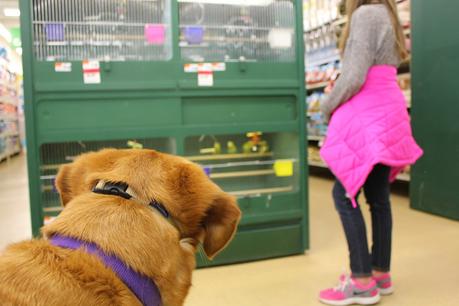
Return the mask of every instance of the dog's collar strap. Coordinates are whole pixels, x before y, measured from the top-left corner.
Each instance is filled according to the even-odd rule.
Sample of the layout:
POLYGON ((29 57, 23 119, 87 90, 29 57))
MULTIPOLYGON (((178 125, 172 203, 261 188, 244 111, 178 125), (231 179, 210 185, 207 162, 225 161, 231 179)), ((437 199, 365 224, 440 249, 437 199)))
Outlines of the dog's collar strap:
POLYGON ((135 271, 129 267, 117 257, 106 253, 99 248, 96 244, 82 241, 68 236, 55 235, 50 238, 51 244, 64 248, 73 249, 81 249, 88 253, 96 256, 103 262, 105 266, 113 271, 136 296, 144 306, 161 306, 161 296, 158 288, 152 280, 146 276, 135 271))
MULTIPOLYGON (((141 203, 141 202, 132 189, 125 183, 120 182, 116 183, 100 180, 97 184, 92 191, 95 193, 109 195, 119 196, 125 199, 132 199, 136 201, 141 203)), ((166 208, 160 203, 154 200, 150 202, 145 204, 150 206, 156 209, 161 215, 167 219, 171 216, 170 215, 166 208)))

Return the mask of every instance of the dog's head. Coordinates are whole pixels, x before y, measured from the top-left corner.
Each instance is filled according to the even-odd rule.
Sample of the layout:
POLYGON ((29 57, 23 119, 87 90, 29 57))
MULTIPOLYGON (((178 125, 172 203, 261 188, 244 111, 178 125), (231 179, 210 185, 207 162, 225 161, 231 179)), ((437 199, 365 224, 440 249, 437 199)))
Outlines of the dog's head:
POLYGON ((42 229, 45 236, 56 234, 70 235, 97 243, 104 249, 115 252, 132 266, 148 275, 155 275, 174 283, 177 290, 177 280, 169 279, 167 275, 176 275, 183 273, 184 288, 189 286, 191 271, 195 264, 194 257, 198 244, 201 243, 207 256, 211 259, 227 245, 235 233, 241 214, 234 197, 224 192, 208 178, 201 167, 183 158, 162 153, 152 150, 124 150, 106 149, 98 152, 83 154, 72 163, 61 166, 56 179, 56 185, 65 208, 56 220, 42 229), (93 193, 94 187, 99 186, 101 182, 126 184, 134 198, 128 199, 119 196, 93 193), (160 203, 169 214, 169 220, 153 209, 148 203, 160 203))
POLYGON ((160 203, 166 208, 180 233, 180 238, 194 238, 202 242, 207 257, 212 258, 225 247, 234 235, 241 214, 236 202, 235 198, 222 191, 217 185, 210 180, 201 167, 183 158, 162 153, 152 150, 123 150, 108 149, 80 156, 75 162, 61 167, 56 180, 56 186, 64 206, 72 199, 79 195, 89 192, 101 181, 116 183, 125 183, 133 190, 139 202, 148 204, 154 201, 160 203))

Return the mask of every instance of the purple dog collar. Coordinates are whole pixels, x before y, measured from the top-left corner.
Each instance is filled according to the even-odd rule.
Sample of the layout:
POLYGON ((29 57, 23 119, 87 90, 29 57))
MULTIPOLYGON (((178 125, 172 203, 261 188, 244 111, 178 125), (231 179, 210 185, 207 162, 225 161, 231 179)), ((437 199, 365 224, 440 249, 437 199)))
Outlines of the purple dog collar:
POLYGON ((100 249, 96 244, 81 241, 77 239, 65 236, 57 235, 53 235, 50 240, 54 246, 71 249, 82 249, 88 253, 95 255, 122 280, 127 287, 134 293, 144 306, 161 306, 161 298, 159 290, 155 283, 149 278, 141 274, 136 272, 130 268, 119 259, 116 256, 107 254, 100 249))

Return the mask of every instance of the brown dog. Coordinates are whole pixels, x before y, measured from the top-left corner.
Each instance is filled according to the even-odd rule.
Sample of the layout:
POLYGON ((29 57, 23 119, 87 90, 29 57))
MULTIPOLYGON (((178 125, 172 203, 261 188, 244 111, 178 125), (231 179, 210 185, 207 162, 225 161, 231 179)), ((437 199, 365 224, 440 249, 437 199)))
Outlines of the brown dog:
POLYGON ((160 293, 161 306, 182 306, 191 284, 191 274, 195 266, 195 253, 200 242, 207 256, 211 259, 227 245, 235 233, 241 213, 234 198, 224 192, 208 178, 200 167, 182 158, 161 153, 151 150, 121 150, 107 149, 99 152, 84 154, 72 163, 61 167, 56 180, 56 185, 65 208, 56 220, 42 228, 44 239, 22 242, 9 246, 0 257, 0 305, 157 305, 147 295, 143 301, 134 289, 103 261, 103 256, 114 256, 136 275, 154 284, 160 293), (78 240, 84 244, 79 247, 70 248, 55 241, 56 237, 78 240), (89 243, 99 249, 96 253, 90 253, 89 243))

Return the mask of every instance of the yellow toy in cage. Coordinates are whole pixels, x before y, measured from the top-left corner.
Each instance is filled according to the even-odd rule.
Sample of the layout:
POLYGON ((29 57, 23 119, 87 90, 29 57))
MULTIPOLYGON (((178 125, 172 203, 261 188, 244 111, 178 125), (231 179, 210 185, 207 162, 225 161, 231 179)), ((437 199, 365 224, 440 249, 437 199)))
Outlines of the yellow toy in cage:
POLYGON ((127 142, 127 146, 131 148, 132 149, 143 149, 143 144, 140 143, 136 141, 131 140, 127 142))
POLYGON ((213 143, 212 147, 208 147, 200 148, 199 150, 200 154, 221 154, 222 150, 220 142, 219 142, 215 136, 211 135, 210 136, 206 135, 202 135, 199 139, 199 142, 200 146, 204 143, 206 139, 210 137, 213 141, 213 143))
POLYGON ((260 132, 250 132, 246 134, 246 136, 251 139, 250 140, 244 143, 243 146, 243 153, 247 154, 252 153, 265 153, 269 151, 269 146, 267 142, 267 141, 261 139, 262 133, 260 132))

